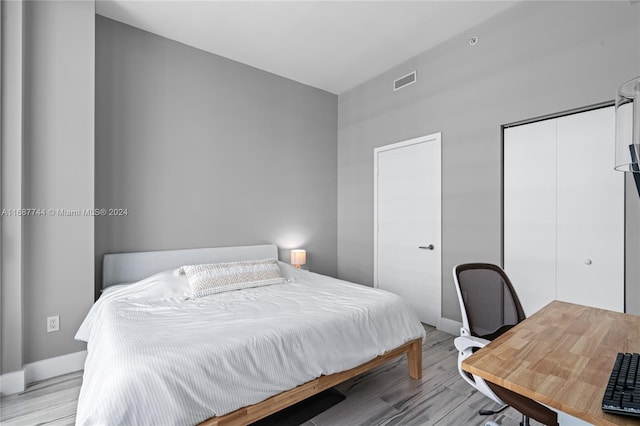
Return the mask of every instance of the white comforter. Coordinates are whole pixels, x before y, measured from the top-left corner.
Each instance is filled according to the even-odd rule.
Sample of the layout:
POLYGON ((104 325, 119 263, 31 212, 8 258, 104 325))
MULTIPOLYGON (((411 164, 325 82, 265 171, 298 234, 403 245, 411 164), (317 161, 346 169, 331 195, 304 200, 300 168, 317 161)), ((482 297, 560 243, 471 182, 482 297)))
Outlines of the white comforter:
POLYGON ((222 293, 194 300, 183 300, 188 287, 185 277, 176 277, 169 271, 126 286, 117 286, 102 295, 90 311, 75 338, 88 342, 88 351, 76 419, 77 425, 180 425, 193 424, 258 402, 320 376, 350 369, 410 340, 424 336, 424 329, 405 301, 394 294, 295 269, 283 264, 283 271, 291 282, 269 286, 222 293))

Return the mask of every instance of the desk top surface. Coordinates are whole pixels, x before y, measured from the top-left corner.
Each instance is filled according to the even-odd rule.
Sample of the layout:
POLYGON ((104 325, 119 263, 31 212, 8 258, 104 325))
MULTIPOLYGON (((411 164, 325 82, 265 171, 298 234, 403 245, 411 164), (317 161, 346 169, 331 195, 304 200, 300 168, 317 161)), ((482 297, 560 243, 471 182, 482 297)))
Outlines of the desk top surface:
POLYGON ((640 418, 608 414, 601 411, 602 397, 618 352, 640 352, 640 316, 625 314, 558 301, 554 301, 465 360, 461 366, 464 370, 554 408, 596 425, 640 425, 640 418))

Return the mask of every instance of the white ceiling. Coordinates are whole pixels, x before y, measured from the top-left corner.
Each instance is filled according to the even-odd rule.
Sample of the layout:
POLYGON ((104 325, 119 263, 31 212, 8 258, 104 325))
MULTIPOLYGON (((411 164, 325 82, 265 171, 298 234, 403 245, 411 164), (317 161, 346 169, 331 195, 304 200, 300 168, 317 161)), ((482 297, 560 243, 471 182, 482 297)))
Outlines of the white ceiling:
POLYGON ((95 3, 98 14, 180 42, 332 93, 339 94, 433 47, 454 36, 467 32, 471 28, 512 6, 519 1, 309 1, 220 1, 100 0, 95 3))

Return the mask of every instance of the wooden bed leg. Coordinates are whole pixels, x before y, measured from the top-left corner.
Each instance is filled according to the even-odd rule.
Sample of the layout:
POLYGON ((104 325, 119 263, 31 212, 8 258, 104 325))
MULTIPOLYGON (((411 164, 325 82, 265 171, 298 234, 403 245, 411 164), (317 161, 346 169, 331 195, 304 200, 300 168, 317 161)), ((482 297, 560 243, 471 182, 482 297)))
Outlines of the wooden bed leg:
POLYGON ((409 368, 409 374, 411 378, 416 379, 422 379, 422 339, 414 341, 411 345, 407 353, 408 364, 409 368))

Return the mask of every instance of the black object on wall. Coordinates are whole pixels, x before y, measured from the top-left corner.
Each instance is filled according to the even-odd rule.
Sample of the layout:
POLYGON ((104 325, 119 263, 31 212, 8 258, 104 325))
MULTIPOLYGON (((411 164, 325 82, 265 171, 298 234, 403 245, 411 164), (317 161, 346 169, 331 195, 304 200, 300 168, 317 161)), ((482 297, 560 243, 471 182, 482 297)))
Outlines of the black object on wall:
POLYGON ((640 168, 638 162, 638 156, 637 156, 635 148, 633 144, 631 144, 630 146, 629 144, 630 153, 632 161, 633 176, 635 181, 636 187, 638 191, 639 197, 640 195, 640 168))

